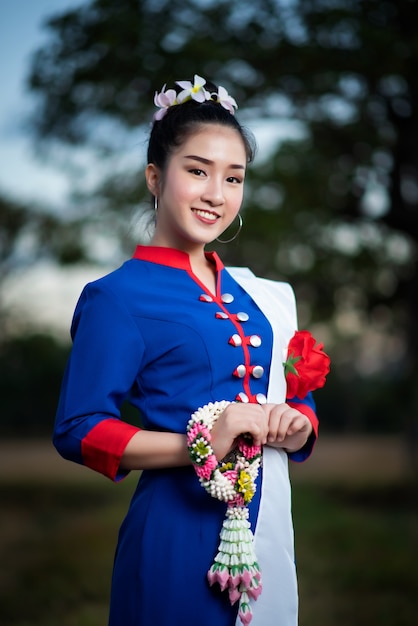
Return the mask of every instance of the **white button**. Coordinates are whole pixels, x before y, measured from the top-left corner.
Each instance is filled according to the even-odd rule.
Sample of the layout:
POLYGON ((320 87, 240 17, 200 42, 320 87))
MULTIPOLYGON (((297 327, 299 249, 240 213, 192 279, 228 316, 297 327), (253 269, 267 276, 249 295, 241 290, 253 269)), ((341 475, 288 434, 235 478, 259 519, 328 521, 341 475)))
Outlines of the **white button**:
POLYGON ((264 373, 264 368, 261 366, 257 365, 256 367, 255 365, 252 371, 252 376, 257 379, 262 377, 264 373))
POLYGON ((234 334, 230 339, 229 342, 235 347, 241 346, 242 345, 242 341, 240 336, 238 334, 234 334))
POLYGON ((238 376, 236 377, 242 378, 244 377, 246 373, 246 369, 245 365, 242 364, 238 366, 234 372, 234 375, 238 376))
POLYGON ((250 342, 251 346, 256 348, 261 346, 262 340, 261 342, 261 338, 257 335, 252 335, 250 338, 250 342))

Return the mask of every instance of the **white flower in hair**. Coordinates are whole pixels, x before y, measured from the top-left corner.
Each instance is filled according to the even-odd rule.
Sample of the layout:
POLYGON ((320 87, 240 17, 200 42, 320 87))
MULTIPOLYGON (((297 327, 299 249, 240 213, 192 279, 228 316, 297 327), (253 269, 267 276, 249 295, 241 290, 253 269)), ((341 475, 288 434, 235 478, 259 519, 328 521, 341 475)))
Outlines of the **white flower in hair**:
POLYGON ((154 101, 154 105, 161 108, 153 115, 154 120, 161 120, 167 112, 167 109, 177 103, 177 95, 175 89, 170 89, 165 92, 166 84, 162 87, 161 93, 155 92, 154 101))
POLYGON ((223 106, 226 109, 233 115, 235 114, 234 108, 239 108, 234 98, 228 94, 227 90, 223 87, 219 85, 218 93, 212 94, 217 98, 217 102, 223 106))
POLYGON ((181 103, 187 100, 192 99, 196 101, 201 103, 205 101, 210 99, 210 93, 203 87, 206 83, 205 79, 195 74, 194 79, 194 84, 191 83, 191 81, 176 81, 176 84, 182 88, 182 91, 178 94, 177 99, 178 103, 181 103))

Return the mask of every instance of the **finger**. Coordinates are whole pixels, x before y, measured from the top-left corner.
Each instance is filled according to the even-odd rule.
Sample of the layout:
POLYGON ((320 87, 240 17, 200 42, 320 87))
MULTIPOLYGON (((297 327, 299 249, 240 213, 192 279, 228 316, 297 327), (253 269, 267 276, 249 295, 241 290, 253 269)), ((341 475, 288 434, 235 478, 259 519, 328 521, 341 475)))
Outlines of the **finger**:
POLYGON ((268 442, 274 442, 282 438, 287 429, 288 422, 287 421, 286 414, 289 408, 287 404, 281 403, 283 404, 271 405, 267 405, 268 417, 268 434, 267 438, 268 442))
POLYGON ((238 403, 229 405, 223 412, 214 427, 215 431, 220 437, 222 433, 229 441, 233 441, 237 437, 245 433, 249 433, 253 439, 255 445, 263 445, 266 441, 268 426, 267 418, 260 405, 254 404, 241 404, 238 403))
POLYGON ((294 434, 300 430, 304 421, 304 416, 298 411, 285 405, 285 408, 281 410, 280 414, 280 418, 277 426, 276 433, 276 441, 281 442, 288 436, 294 434))
POLYGON ((304 433, 308 432, 309 435, 312 430, 312 425, 310 421, 306 416, 299 412, 299 413, 295 418, 291 420, 287 432, 288 435, 293 435, 299 433, 304 433))

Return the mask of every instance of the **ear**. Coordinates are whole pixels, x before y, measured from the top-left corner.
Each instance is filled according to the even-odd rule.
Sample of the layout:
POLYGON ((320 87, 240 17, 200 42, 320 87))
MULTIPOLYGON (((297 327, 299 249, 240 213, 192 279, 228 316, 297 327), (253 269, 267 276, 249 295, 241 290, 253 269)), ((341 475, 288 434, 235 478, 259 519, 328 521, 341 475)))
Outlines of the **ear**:
POLYGON ((145 177, 147 186, 152 195, 158 197, 158 193, 160 188, 161 173, 159 168, 153 163, 149 163, 145 170, 145 177))

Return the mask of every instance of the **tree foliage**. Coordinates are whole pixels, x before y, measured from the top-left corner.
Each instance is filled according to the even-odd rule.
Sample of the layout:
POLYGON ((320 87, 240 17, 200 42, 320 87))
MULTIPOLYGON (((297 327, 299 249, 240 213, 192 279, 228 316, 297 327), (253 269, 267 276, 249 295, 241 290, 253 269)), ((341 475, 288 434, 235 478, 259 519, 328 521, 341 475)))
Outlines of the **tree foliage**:
POLYGON ((47 211, 43 211, 38 208, 20 203, 0 195, 0 280, 5 278, 7 274, 16 268, 32 264, 36 259, 48 257, 57 261, 62 264, 67 264, 79 261, 84 257, 80 240, 80 222, 73 220, 63 220, 47 211))
MULTIPOLYGON (((232 245, 223 255, 227 263, 249 262, 256 272, 290 279, 297 289, 304 323, 328 321, 328 328, 340 334, 339 367, 348 372, 353 363, 368 371, 377 342, 390 378, 417 377, 418 345, 415 322, 418 317, 418 277, 416 263, 418 241, 418 41, 416 34, 416 3, 410 0, 165 0, 91 0, 51 18, 46 25, 48 40, 34 55, 28 83, 38 102, 32 123, 40 141, 89 146, 104 151, 111 151, 118 131, 130 132, 150 122, 154 89, 198 73, 230 88, 240 105, 240 121, 268 120, 272 135, 296 121, 302 131, 299 140, 281 142, 273 153, 262 155, 250 172, 243 233, 239 245, 232 245)), ((119 216, 140 201, 144 190, 136 170, 107 179, 96 190, 102 216, 107 207, 117 208, 119 216)), ((412 391, 405 401, 411 408, 415 402, 412 391)))

